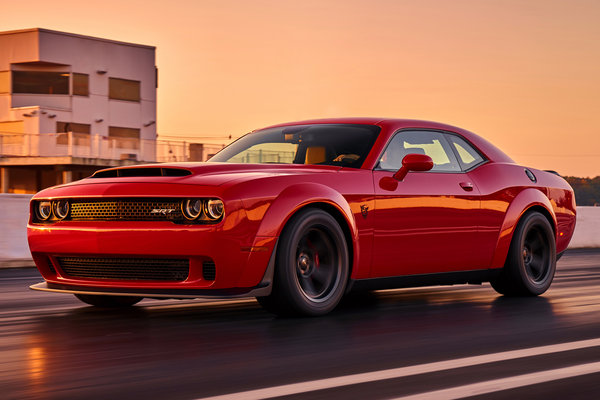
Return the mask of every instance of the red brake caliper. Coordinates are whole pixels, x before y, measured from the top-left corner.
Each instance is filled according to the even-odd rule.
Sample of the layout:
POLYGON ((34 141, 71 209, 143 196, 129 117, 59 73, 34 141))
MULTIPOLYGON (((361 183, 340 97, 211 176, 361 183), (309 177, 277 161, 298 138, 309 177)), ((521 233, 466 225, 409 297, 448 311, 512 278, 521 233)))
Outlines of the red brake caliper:
POLYGON ((316 252, 314 252, 315 247, 312 245, 311 241, 307 238, 307 245, 312 251, 313 249, 314 258, 314 262, 315 268, 318 268, 319 266, 319 254, 316 252))

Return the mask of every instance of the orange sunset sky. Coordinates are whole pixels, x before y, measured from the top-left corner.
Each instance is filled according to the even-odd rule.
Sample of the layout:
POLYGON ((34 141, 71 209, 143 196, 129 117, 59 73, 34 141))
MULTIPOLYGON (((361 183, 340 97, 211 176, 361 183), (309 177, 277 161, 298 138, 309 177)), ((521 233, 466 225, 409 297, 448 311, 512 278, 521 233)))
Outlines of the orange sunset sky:
POLYGON ((453 124, 478 133, 499 146, 519 163, 542 169, 554 169, 564 175, 600 176, 600 0, 368 0, 244 1, 240 0, 196 1, 111 0, 99 1, 65 0, 58 2, 32 0, 25 2, 2 2, 0 31, 39 27, 156 46, 159 72, 158 125, 159 138, 239 135, 273 123, 312 118, 344 116, 372 116, 429 119, 453 124))

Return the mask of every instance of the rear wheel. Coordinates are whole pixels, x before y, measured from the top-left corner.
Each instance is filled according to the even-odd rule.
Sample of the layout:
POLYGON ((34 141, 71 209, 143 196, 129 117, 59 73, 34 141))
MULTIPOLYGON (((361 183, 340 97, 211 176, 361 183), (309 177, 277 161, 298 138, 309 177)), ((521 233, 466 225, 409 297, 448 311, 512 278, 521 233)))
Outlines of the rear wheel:
POLYGON ((514 233, 505 265, 499 276, 491 282, 494 289, 503 295, 522 296, 535 296, 544 293, 550 286, 554 276, 556 265, 556 247, 553 229, 547 219, 538 212, 530 212, 520 220, 514 233))
POLYGON ((142 297, 126 296, 97 295, 81 294, 75 294, 75 298, 76 297, 81 301, 88 304, 99 307, 128 307, 133 305, 137 303, 143 299, 142 297))
POLYGON ((349 259, 346 241, 342 230, 336 220, 329 214, 321 210, 312 208, 301 211, 292 218, 283 230, 277 250, 276 266, 272 293, 270 296, 257 298, 260 304, 269 311, 281 315, 301 315, 314 316, 326 314, 335 308, 343 296, 349 276, 349 259))

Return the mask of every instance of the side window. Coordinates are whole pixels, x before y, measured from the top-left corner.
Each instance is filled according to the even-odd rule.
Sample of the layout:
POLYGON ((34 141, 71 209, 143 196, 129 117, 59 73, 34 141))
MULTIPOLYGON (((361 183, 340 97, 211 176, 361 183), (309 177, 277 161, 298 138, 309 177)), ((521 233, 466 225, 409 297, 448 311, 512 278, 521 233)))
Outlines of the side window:
POLYGON ((379 161, 379 169, 390 170, 398 170, 402 165, 402 160, 406 154, 424 154, 429 156, 433 159, 434 166, 431 171, 446 172, 456 172, 461 171, 461 167, 448 143, 441 133, 429 131, 401 131, 394 136, 379 161))
POLYGON ((471 145, 461 138, 455 135, 446 135, 447 138, 451 145, 456 151, 458 158, 460 164, 463 170, 467 170, 485 161, 484 159, 471 145))

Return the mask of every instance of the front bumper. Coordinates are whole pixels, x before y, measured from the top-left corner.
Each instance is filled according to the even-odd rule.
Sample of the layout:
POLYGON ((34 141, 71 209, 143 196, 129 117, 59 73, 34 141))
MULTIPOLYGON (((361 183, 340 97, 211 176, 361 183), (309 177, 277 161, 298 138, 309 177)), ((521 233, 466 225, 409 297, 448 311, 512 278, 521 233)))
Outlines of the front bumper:
POLYGON ((277 238, 256 238, 241 229, 229 229, 223 224, 212 226, 183 226, 165 222, 137 222, 113 221, 96 223, 82 222, 64 222, 47 226, 32 224, 28 225, 28 238, 33 258, 46 283, 35 285, 31 289, 75 293, 129 295, 148 297, 190 298, 195 297, 230 297, 264 295, 270 290, 270 280, 267 271, 277 238), (63 271, 59 262, 60 257, 143 258, 150 259, 173 258, 189 260, 189 273, 186 279, 181 281, 136 280, 84 278, 80 276, 72 276, 63 271), (214 279, 206 279, 202 272, 203 264, 208 261, 214 262, 216 273, 214 279))

